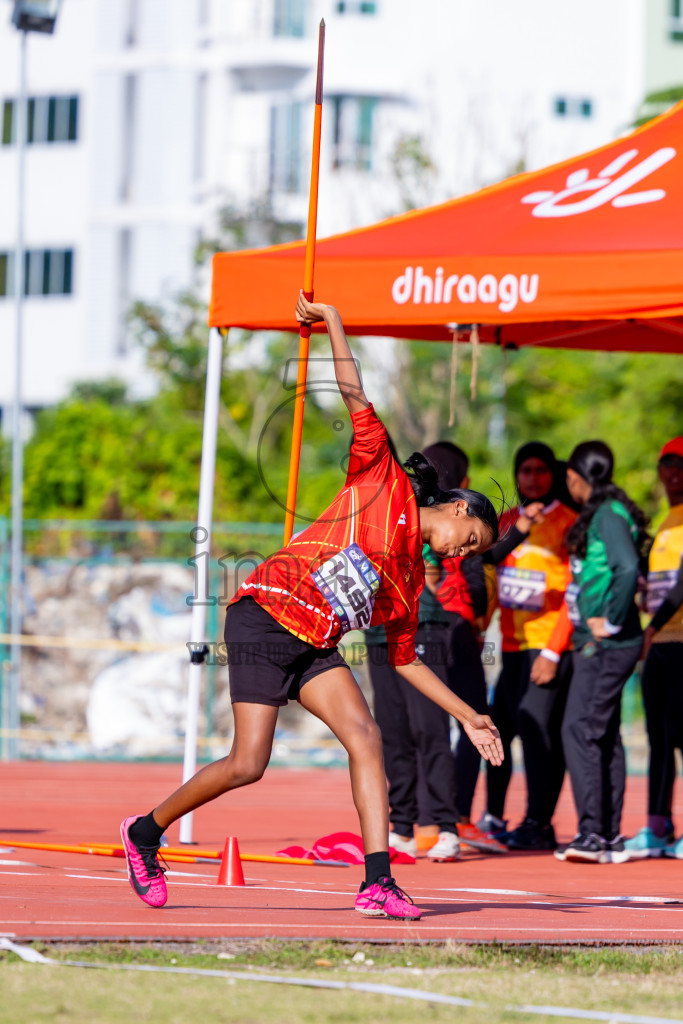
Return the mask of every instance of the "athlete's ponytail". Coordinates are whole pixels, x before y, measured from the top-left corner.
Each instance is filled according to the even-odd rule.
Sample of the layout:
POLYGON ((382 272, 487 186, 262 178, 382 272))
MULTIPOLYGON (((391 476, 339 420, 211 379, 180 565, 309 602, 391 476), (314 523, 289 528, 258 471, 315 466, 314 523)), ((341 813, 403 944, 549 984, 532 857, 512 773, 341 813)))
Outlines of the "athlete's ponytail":
POLYGON ((450 504, 463 499, 467 504, 467 516, 481 521, 490 531, 492 535, 491 543, 495 543, 499 536, 499 522, 493 505, 485 495, 473 490, 458 488, 444 490, 440 489, 437 469, 419 452, 414 452, 403 464, 409 476, 418 507, 425 507, 450 504))
POLYGON ((408 473, 418 507, 442 503, 439 497, 442 493, 439 483, 437 469, 426 458, 421 452, 415 452, 402 464, 408 473))

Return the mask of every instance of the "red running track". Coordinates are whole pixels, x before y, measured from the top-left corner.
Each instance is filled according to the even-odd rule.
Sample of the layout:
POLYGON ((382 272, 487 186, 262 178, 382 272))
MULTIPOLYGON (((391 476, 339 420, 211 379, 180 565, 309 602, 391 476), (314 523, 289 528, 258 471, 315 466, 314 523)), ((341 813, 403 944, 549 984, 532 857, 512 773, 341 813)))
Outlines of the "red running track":
MULTIPOLYGON (((119 859, 11 849, 12 839, 48 843, 117 842, 119 821, 128 814, 146 812, 180 782, 179 765, 23 762, 0 765, 0 934, 22 938, 76 937, 155 939, 270 937, 395 941, 435 940, 578 943, 675 942, 683 938, 683 861, 654 860, 618 865, 579 865, 558 862, 551 854, 513 853, 493 857, 468 852, 459 863, 434 864, 421 857, 416 865, 396 868, 397 879, 424 911, 421 921, 412 927, 383 919, 365 919, 353 910, 354 895, 362 876, 362 867, 336 868, 244 863, 245 887, 217 887, 214 865, 170 865, 168 904, 161 910, 147 908, 131 891, 119 859)), ((359 831, 345 769, 273 769, 257 784, 228 795, 195 813, 194 838, 203 848, 222 848, 226 835, 236 835, 243 853, 271 854, 288 845, 307 845, 331 831, 359 831)), ((644 822, 645 779, 630 778, 623 826, 630 835, 644 822)), ((561 840, 573 836, 575 822, 570 793, 565 787, 556 819, 561 840)), ((508 801, 511 820, 518 821, 523 812, 524 780, 515 774, 508 801)), ((680 782, 675 816, 680 830, 683 825, 683 803, 680 782)), ((169 829, 169 843, 177 846, 177 828, 169 829)))

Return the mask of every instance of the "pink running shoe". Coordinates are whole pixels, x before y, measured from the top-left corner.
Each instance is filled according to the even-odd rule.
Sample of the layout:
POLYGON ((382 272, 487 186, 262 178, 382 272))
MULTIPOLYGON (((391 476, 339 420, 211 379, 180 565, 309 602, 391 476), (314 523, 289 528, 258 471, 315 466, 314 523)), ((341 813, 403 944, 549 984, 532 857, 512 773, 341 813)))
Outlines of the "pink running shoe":
POLYGON ((121 825, 120 832, 126 858, 129 880, 133 889, 142 901, 153 907, 162 907, 167 901, 167 889, 164 876, 164 868, 160 866, 157 857, 159 846, 147 847, 135 845, 129 834, 131 826, 138 820, 139 816, 125 818, 121 825))
POLYGON ((415 921, 420 919, 422 913, 414 904, 412 900, 397 884, 393 878, 385 876, 366 888, 362 887, 355 901, 355 910, 366 916, 380 916, 400 920, 415 921))

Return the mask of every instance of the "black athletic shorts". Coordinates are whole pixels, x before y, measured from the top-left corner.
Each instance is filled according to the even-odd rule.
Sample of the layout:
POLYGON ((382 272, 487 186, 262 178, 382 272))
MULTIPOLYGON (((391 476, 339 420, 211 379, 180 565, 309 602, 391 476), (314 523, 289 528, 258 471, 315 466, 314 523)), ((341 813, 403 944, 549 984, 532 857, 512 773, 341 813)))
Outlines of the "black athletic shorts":
POLYGON ((285 706, 289 700, 297 700, 302 686, 310 679, 330 669, 347 665, 337 648, 319 649, 294 636, 279 623, 251 597, 244 597, 227 608, 224 636, 227 647, 231 701, 253 703, 274 706, 285 706))

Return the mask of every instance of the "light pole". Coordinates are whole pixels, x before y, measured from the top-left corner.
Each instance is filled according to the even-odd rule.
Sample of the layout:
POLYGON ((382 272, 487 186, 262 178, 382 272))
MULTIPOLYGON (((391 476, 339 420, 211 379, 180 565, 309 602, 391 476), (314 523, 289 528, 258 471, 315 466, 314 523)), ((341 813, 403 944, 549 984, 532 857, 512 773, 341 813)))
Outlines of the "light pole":
MULTIPOLYGON (((61 0, 15 0, 12 21, 21 34, 19 88, 15 111, 18 179, 17 196, 17 229, 14 259, 15 325, 15 381, 12 414, 12 481, 10 611, 10 633, 17 638, 21 632, 22 620, 23 532, 23 448, 22 425, 23 392, 22 369, 23 341, 23 304, 25 275, 24 236, 24 168, 27 127, 26 64, 27 34, 32 31, 51 34, 54 30, 61 0)), ((7 760, 17 759, 19 748, 18 737, 20 721, 19 700, 21 669, 21 645, 14 641, 11 646, 9 684, 4 714, 5 738, 3 757, 7 760)))

